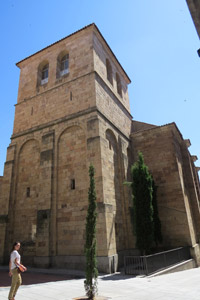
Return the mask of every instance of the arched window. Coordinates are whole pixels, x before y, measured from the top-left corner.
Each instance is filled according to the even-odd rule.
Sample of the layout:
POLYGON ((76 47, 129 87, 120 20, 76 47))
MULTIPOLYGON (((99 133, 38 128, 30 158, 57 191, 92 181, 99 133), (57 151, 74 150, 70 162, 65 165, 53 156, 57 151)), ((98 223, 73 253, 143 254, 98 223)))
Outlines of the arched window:
POLYGON ((58 78, 58 79, 63 76, 69 73, 69 55, 67 51, 68 50, 65 50, 60 52, 57 58, 57 63, 56 78, 58 78))
POLYGON ((118 73, 116 73, 116 77, 117 89, 118 94, 122 97, 122 92, 121 81, 118 73))
POLYGON ((62 76, 68 73, 69 71, 69 54, 67 54, 63 56, 60 62, 60 76, 62 76))
POLYGON ((107 78, 112 85, 113 85, 113 80, 112 71, 112 67, 109 60, 107 58, 106 61, 106 66, 107 74, 107 78))
POLYGON ((49 64, 44 64, 46 65, 42 68, 41 73, 41 85, 46 84, 48 81, 48 76, 49 68, 49 64))

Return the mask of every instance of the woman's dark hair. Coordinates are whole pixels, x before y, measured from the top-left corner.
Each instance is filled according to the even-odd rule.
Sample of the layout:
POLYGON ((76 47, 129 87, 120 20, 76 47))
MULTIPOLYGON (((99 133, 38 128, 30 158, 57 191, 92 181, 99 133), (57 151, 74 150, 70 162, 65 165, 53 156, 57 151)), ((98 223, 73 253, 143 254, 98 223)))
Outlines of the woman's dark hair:
POLYGON ((20 242, 19 241, 15 241, 17 242, 13 242, 15 243, 13 244, 11 252, 14 250, 15 250, 15 246, 18 244, 20 244, 20 242))

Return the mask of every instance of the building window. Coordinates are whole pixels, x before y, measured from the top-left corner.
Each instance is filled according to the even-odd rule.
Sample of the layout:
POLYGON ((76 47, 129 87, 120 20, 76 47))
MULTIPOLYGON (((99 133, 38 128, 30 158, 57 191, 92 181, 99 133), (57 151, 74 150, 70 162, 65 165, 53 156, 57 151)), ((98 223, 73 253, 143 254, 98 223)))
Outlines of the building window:
POLYGON ((116 73, 116 77, 117 89, 118 94, 122 97, 122 92, 121 81, 118 73, 116 73))
POLYGON ((71 190, 74 190, 75 188, 75 179, 71 179, 71 190))
POLYGON ((60 63, 60 76, 62 76, 68 73, 69 73, 69 55, 67 54, 63 56, 60 63))
POLYGON ((109 141, 109 149, 111 150, 112 149, 112 145, 110 139, 109 141))
POLYGON ((65 49, 64 51, 60 52, 60 53, 57 58, 57 62, 56 77, 58 79, 65 75, 69 73, 69 55, 65 49))
POLYGON ((44 85, 47 83, 48 83, 49 69, 49 64, 48 60, 45 60, 41 62, 38 67, 37 82, 37 87, 41 87, 39 86, 44 85))
POLYGON ((41 75, 41 85, 43 85, 47 83, 48 82, 48 78, 49 64, 47 64, 42 68, 41 75))
POLYGON ((26 196, 29 197, 30 197, 30 187, 27 187, 26 192, 26 196))
POLYGON ((108 81, 113 85, 113 82, 112 69, 110 62, 107 58, 106 60, 106 64, 107 76, 108 81))

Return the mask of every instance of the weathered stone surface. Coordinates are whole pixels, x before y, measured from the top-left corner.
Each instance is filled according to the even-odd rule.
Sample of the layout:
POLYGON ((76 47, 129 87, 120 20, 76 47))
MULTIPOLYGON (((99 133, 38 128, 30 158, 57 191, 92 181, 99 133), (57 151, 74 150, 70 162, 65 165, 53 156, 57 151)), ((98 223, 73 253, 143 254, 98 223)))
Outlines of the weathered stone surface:
POLYGON ((149 169, 153 176, 158 189, 158 207, 162 225, 162 229, 164 240, 164 245, 167 247, 176 247, 189 245, 192 246, 198 243, 199 238, 200 218, 200 212, 199 201, 200 197, 199 188, 199 179, 194 165, 193 158, 188 151, 187 146, 176 126, 174 123, 159 127, 139 129, 131 134, 134 156, 136 160, 138 150, 142 152, 144 156, 145 162, 149 167, 149 169))

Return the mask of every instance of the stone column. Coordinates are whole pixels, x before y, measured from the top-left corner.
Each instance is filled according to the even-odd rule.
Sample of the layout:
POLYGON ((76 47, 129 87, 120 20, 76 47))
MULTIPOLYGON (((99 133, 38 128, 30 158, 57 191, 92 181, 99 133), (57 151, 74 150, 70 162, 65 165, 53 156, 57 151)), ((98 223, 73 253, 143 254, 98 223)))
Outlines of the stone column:
POLYGON ((111 205, 104 203, 103 177, 104 176, 102 164, 102 145, 104 141, 101 135, 99 124, 100 121, 97 116, 92 116, 87 122, 87 154, 88 168, 91 162, 95 168, 95 179, 97 199, 97 210, 98 214, 97 225, 97 252, 98 270, 101 272, 111 273, 116 271, 117 265, 116 243, 115 240, 115 223, 114 221, 115 213, 113 205, 111 205))

